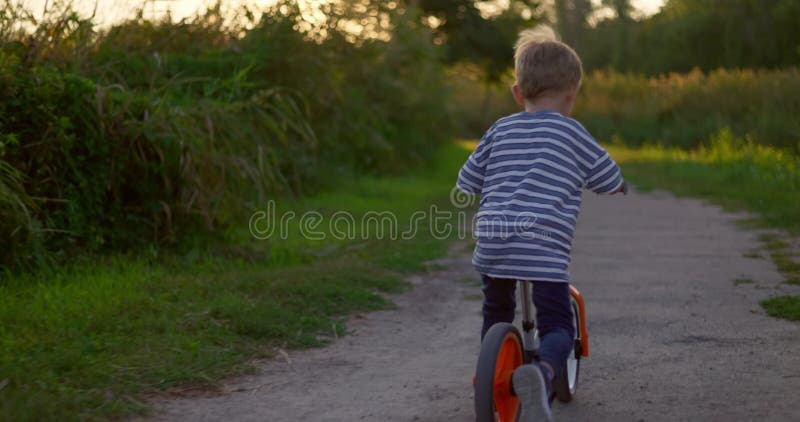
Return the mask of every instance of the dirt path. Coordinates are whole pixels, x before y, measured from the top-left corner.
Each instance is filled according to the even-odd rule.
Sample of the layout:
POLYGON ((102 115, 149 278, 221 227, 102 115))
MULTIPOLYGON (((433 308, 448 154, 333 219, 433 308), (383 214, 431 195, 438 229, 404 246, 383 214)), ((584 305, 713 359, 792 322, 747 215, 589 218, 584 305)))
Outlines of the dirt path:
MULTIPOLYGON (((771 261, 742 257, 758 245, 755 233, 736 230, 733 216, 699 201, 679 199, 660 193, 615 198, 587 196, 577 232, 571 275, 587 299, 591 354, 583 363, 577 400, 568 405, 555 404, 554 416, 561 421, 781 421, 800 420, 800 324, 766 317, 757 302, 774 294, 799 293, 800 289, 783 284, 771 261), (736 279, 753 279, 755 283, 733 284, 736 279)), ((463 244, 442 262, 443 270, 412 277, 413 290, 393 298, 398 309, 355 317, 348 325, 351 334, 326 348, 296 352, 262 364, 262 375, 229 381, 223 395, 190 398, 157 403, 155 421, 468 421, 473 419, 471 379, 479 347, 480 297, 478 278, 469 264, 469 253, 463 244)))

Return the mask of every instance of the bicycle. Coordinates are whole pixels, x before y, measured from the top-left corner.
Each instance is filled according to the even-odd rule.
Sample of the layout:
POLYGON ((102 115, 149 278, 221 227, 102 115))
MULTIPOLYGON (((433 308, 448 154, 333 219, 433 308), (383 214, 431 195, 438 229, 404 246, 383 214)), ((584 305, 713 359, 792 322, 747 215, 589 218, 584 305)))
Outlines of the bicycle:
MULTIPOLYGON (((533 362, 537 357, 539 341, 533 313, 532 292, 532 281, 518 281, 522 307, 522 334, 517 327, 511 323, 495 323, 487 332, 482 342, 475 378, 475 403, 476 421, 481 422, 516 422, 519 411, 519 399, 511 392, 511 376, 518 366, 533 362)), ((580 293, 574 286, 570 286, 571 303, 573 311, 573 325, 575 329, 573 348, 567 360, 566 368, 553 382, 554 397, 565 404, 571 401, 576 391, 580 369, 580 359, 588 356, 589 351, 584 302, 580 293)))

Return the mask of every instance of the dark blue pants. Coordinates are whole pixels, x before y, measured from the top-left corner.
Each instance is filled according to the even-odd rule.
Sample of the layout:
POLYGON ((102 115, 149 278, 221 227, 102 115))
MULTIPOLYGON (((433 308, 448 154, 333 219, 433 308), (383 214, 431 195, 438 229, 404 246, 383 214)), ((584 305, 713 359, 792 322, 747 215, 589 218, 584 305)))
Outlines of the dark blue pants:
MULTIPOLYGON (((533 281, 532 297, 536 312, 536 323, 539 331, 540 345, 538 353, 540 360, 546 362, 559 373, 564 367, 569 353, 572 348, 574 336, 573 317, 568 283, 557 282, 533 281)), ((481 340, 492 325, 499 322, 513 322, 515 313, 516 297, 515 293, 517 284, 515 280, 495 278, 483 275, 483 291, 484 295, 483 310, 483 325, 481 333, 481 340)))

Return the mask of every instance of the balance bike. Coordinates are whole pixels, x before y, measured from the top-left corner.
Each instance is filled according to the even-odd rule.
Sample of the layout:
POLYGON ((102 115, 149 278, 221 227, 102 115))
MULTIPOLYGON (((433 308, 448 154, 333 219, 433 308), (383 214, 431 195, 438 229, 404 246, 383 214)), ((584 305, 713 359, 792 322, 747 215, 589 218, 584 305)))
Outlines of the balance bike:
MULTIPOLYGON (((519 399, 511 392, 511 378, 514 371, 518 366, 529 363, 538 358, 537 354, 539 342, 533 311, 531 282, 519 281, 522 307, 522 334, 513 323, 496 323, 489 329, 483 339, 476 369, 474 402, 477 422, 516 422, 519 411, 519 399)), ((570 402, 576 392, 581 358, 588 356, 589 349, 585 318, 584 302, 578 290, 570 286, 571 301, 575 334, 573 349, 567 359, 566 370, 554 379, 553 388, 556 398, 565 403, 570 402)))

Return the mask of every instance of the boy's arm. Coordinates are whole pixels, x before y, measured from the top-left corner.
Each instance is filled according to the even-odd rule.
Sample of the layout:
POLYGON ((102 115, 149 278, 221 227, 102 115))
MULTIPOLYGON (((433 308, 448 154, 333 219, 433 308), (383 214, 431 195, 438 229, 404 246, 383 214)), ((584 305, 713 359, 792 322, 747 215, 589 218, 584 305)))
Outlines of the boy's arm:
POLYGON ((488 131, 483 137, 477 147, 470 155, 466 162, 462 167, 459 172, 456 184, 459 190, 469 194, 480 194, 482 190, 483 186, 486 164, 489 152, 490 135, 488 131))
POLYGON ((626 191, 626 187, 622 178, 620 169, 616 162, 612 159, 608 153, 603 149, 601 153, 587 173, 586 180, 586 188, 598 194, 613 194, 626 191))
POLYGON ((622 183, 619 188, 615 191, 610 194, 614 195, 612 194, 622 193, 623 195, 627 195, 628 191, 628 186, 627 182, 623 179, 622 183))
POLYGON ((608 153, 580 122, 570 119, 576 134, 576 139, 583 145, 582 149, 585 151, 592 151, 596 156, 592 159, 588 157, 590 161, 581 161, 580 167, 584 175, 584 187, 589 190, 598 194, 606 194, 627 193, 627 186, 623 180, 620 169, 616 162, 612 159, 608 153))

